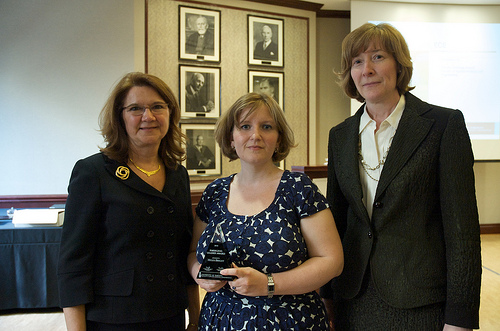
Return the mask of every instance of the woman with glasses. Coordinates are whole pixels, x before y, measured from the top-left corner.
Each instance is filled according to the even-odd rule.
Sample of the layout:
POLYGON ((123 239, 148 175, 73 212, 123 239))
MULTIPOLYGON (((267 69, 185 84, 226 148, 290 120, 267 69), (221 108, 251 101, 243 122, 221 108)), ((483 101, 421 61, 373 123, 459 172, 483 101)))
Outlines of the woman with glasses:
POLYGON ((186 264, 193 224, 188 173, 180 163, 185 157, 183 148, 184 136, 179 129, 180 109, 172 91, 161 79, 148 74, 130 73, 123 77, 114 88, 100 115, 100 126, 106 145, 99 153, 77 162, 73 170, 69 185, 60 250, 58 274, 60 303, 63 308, 68 330, 165 330, 185 330, 185 310, 189 305, 190 321, 197 321, 199 308, 198 288, 187 271, 186 264))

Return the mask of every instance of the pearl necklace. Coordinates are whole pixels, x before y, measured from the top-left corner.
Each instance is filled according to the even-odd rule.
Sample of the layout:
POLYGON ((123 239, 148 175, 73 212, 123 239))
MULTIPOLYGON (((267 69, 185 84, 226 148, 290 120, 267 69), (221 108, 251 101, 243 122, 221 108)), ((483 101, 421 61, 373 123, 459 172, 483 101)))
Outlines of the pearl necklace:
POLYGON ((382 158, 383 159, 380 159, 378 164, 374 167, 370 167, 363 158, 362 151, 361 137, 359 137, 358 148, 358 153, 359 159, 363 169, 368 176, 373 180, 377 182, 380 180, 375 178, 367 171, 373 171, 377 170, 382 166, 384 165, 390 149, 395 133, 394 131, 394 133, 389 140, 389 144, 387 149, 382 158))
POLYGON ((136 165, 132 159, 130 157, 129 159, 132 163, 137 169, 145 174, 149 177, 155 174, 161 169, 161 165, 159 164, 157 169, 153 171, 148 171, 143 169, 136 165))

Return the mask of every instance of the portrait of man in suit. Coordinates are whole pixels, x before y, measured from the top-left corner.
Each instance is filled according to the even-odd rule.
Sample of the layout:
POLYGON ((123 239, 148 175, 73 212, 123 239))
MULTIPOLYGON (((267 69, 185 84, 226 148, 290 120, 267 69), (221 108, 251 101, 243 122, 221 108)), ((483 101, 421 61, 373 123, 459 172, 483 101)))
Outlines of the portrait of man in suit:
POLYGON ((214 35, 210 28, 209 22, 206 16, 201 15, 196 18, 193 31, 187 38, 185 48, 186 53, 213 56, 214 54, 214 35))
POLYGON ((214 108, 214 103, 210 97, 210 93, 209 89, 205 85, 205 76, 201 73, 196 72, 191 74, 188 85, 186 87, 186 111, 191 112, 206 113, 212 111, 214 108))
POLYGON ((278 61, 278 45, 273 39, 273 31, 270 25, 266 24, 261 27, 261 34, 262 40, 257 43, 254 48, 254 58, 261 60, 278 61))
POLYGON ((249 78, 249 92, 255 92, 265 94, 273 98, 280 106, 283 110, 284 105, 283 94, 283 73, 275 72, 254 71, 250 70, 248 78, 249 78))
POLYGON ((218 118, 220 114, 220 68, 212 67, 190 66, 180 65, 180 91, 179 101, 181 109, 181 116, 187 118, 203 117, 208 118, 218 118))
POLYGON ((270 78, 265 77, 260 80, 259 85, 259 92, 267 95, 271 97, 276 101, 279 102, 276 95, 275 94, 275 86, 274 82, 272 82, 270 78))
MULTIPOLYGON (((201 134, 197 134, 196 137, 195 143, 188 145, 187 152, 187 169, 215 169, 215 159, 214 154, 210 148, 204 143, 204 136, 201 134)), ((195 136, 193 133, 193 137, 195 136)))

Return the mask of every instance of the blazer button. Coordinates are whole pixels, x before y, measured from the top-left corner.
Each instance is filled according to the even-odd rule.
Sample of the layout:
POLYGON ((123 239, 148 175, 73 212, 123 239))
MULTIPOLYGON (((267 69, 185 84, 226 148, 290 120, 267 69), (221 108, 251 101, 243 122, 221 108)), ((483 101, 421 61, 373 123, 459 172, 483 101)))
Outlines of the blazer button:
POLYGON ((374 203, 374 208, 381 208, 383 207, 383 203, 378 201, 374 203))
POLYGON ((150 274, 150 276, 149 274, 146 278, 148 282, 153 282, 154 280, 154 276, 150 274))
POLYGON ((150 230, 149 232, 148 230, 147 237, 150 238, 154 237, 155 234, 153 230, 150 230))
POLYGON ((174 254, 170 251, 168 252, 167 253, 167 257, 168 259, 172 259, 174 256, 174 254))
POLYGON ((174 212, 174 207, 172 206, 168 206, 167 211, 170 215, 171 214, 174 212))
POLYGON ((150 214, 150 215, 154 213, 154 208, 151 206, 150 205, 147 209, 147 213, 150 214))
POLYGON ((371 231, 369 231, 368 234, 368 238, 371 239, 372 239, 373 235, 371 231))
POLYGON ((173 274, 169 274, 168 276, 168 280, 171 281, 172 281, 176 278, 175 277, 173 274))
POLYGON ((153 258, 153 253, 152 252, 148 252, 146 255, 146 257, 149 261, 150 260, 153 258))

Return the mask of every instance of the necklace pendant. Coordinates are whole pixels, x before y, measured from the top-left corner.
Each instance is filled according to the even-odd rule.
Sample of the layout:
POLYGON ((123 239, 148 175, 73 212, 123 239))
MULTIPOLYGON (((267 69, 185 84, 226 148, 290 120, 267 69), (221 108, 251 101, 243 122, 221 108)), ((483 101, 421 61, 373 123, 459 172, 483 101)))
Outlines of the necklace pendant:
POLYGON ((143 169, 136 165, 132 159, 129 160, 132 162, 132 163, 138 170, 147 175, 147 177, 150 177, 158 172, 161 168, 161 164, 158 165, 158 169, 152 171, 148 171, 143 169))

